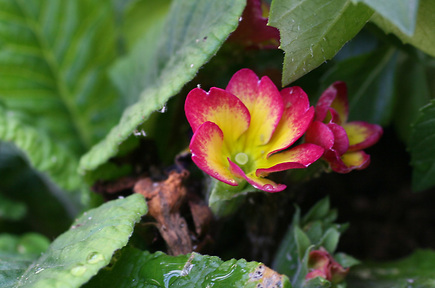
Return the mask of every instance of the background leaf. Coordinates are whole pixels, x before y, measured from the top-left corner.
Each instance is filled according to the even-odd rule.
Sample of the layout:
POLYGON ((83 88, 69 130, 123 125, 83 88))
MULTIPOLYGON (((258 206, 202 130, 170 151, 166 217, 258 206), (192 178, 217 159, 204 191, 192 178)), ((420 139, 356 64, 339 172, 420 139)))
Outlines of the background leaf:
POLYGON ((435 14, 435 2, 431 0, 420 0, 420 4, 418 10, 417 21, 415 31, 413 35, 409 36, 404 33, 387 19, 379 14, 375 14, 371 20, 373 22, 378 26, 386 33, 392 33, 401 39, 403 43, 408 43, 416 47, 426 53, 430 55, 435 57, 435 35, 433 32, 435 29, 435 17, 432 16, 435 14))
POLYGON ((0 284, 2 288, 16 287, 15 285, 17 280, 24 272, 27 268, 40 254, 46 250, 49 245, 48 239, 38 234, 32 233, 22 235, 21 237, 8 234, 0 234, 0 284))
POLYGON ((355 5, 349 0, 300 0, 296 1, 276 0, 272 2, 269 20, 269 24, 279 29, 281 38, 280 48, 284 50, 285 54, 282 81, 283 86, 287 85, 320 65, 327 60, 331 59, 345 43, 354 37, 362 28, 372 15, 372 10, 362 4, 355 5))
POLYGON ((352 269, 347 281, 348 283, 348 287, 357 288, 405 288, 409 287, 416 288, 428 288, 435 287, 435 252, 431 250, 418 250, 410 256, 402 260, 383 263, 369 263, 356 267, 352 269))
POLYGON ((7 127, 10 140, 18 140, 17 144, 30 156, 35 167, 49 173, 59 185, 65 189, 77 189, 77 178, 73 175, 64 176, 75 170, 78 157, 106 133, 119 113, 115 104, 116 96, 105 74, 105 68, 116 56, 115 36, 113 12, 110 1, 85 0, 71 1, 61 1, 37 0, 29 2, 24 0, 0 0, 0 100, 4 102, 8 110, 2 110, 2 120, 12 116, 8 112, 13 111, 15 118, 11 121, 22 124, 14 131, 10 123, 7 127), (54 158, 57 166, 65 166, 64 175, 60 175, 58 169, 48 168, 54 158), (24 139, 24 132, 28 132, 32 135, 24 139), (26 126, 25 131, 19 130, 26 126), (34 141, 34 144, 24 141, 34 141))
POLYGON ((135 194, 123 199, 113 200, 85 213, 77 219, 70 229, 55 240, 44 254, 31 265, 16 283, 16 287, 79 287, 85 283, 103 267, 109 263, 115 250, 119 249, 126 245, 133 231, 134 226, 147 211, 145 200, 142 195, 135 194))
MULTIPOLYGON (((95 169, 117 153, 119 145, 142 123, 155 111, 163 108, 169 98, 178 93, 183 86, 194 77, 200 67, 206 63, 217 51, 228 35, 237 27, 239 18, 245 5, 245 1, 239 0, 235 1, 229 0, 218 1, 206 0, 198 0, 194 1, 173 1, 172 6, 167 18, 165 29, 156 43, 157 47, 152 44, 146 47, 152 51, 142 51, 146 55, 152 55, 156 62, 150 63, 143 63, 141 59, 135 59, 147 67, 142 71, 146 75, 152 70, 152 76, 145 79, 141 84, 144 89, 141 94, 132 96, 138 99, 136 103, 125 110, 123 115, 117 126, 112 129, 105 139, 93 147, 80 161, 80 168, 81 172, 95 169)), ((131 69, 129 73, 136 73, 135 69, 131 69)))
POLYGON ((416 23, 418 7, 419 7, 419 0, 385 0, 381 1, 373 0, 351 0, 356 3, 360 2, 365 4, 375 10, 379 14, 386 19, 387 19, 396 26, 404 33, 409 36, 413 35, 416 23))
POLYGON ((413 167, 413 176, 412 181, 413 189, 420 191, 431 187, 435 185, 435 100, 431 100, 430 103, 421 109, 418 117, 412 128, 409 144, 410 154, 411 152, 411 164, 413 167))
POLYGON ((387 125, 391 120, 394 110, 396 87, 396 71, 398 64, 397 58, 398 54, 396 50, 392 48, 380 48, 373 52, 346 59, 339 62, 322 77, 322 91, 336 81, 345 81, 348 87, 349 113, 350 120, 366 121, 370 123, 375 123, 383 125, 387 125))
POLYGON ((190 287, 194 288, 209 287, 291 287, 287 277, 279 274, 262 264, 257 262, 248 262, 245 260, 237 260, 233 259, 225 262, 214 256, 207 256, 194 253, 186 255, 174 256, 169 256, 163 253, 159 252, 152 254, 128 247, 123 249, 121 257, 117 260, 111 268, 104 269, 84 287, 132 287, 137 283, 146 287, 190 287))

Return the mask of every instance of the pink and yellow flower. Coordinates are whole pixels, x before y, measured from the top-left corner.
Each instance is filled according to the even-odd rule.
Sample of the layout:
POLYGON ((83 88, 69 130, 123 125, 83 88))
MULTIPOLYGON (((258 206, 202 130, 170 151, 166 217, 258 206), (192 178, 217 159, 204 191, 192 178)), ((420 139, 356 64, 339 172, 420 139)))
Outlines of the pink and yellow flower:
POLYGON ((308 264, 309 272, 305 278, 307 280, 312 279, 317 277, 321 277, 335 284, 342 282, 347 274, 350 268, 344 268, 337 262, 333 258, 324 248, 320 248, 319 250, 315 250, 310 252, 308 260, 308 264))
POLYGON ((312 121, 314 114, 314 108, 309 105, 308 97, 300 87, 285 88, 280 92, 270 79, 266 76, 259 79, 253 71, 248 69, 242 69, 233 76, 225 90, 213 87, 207 92, 199 88, 195 88, 188 94, 185 104, 185 111, 187 119, 194 133, 190 145, 193 160, 199 168, 216 179, 233 186, 244 185, 246 181, 256 188, 264 191, 275 192, 284 190, 286 186, 265 178, 269 173, 298 168, 305 168, 323 155, 323 148, 314 144, 307 143, 288 149, 293 144, 303 135, 312 121))
POLYGON ((382 128, 378 125, 360 121, 347 122, 348 118, 348 109, 347 88, 345 82, 335 82, 323 92, 317 104, 315 114, 315 120, 310 126, 306 133, 305 142, 312 143, 322 146, 325 150, 323 157, 330 165, 332 170, 339 173, 347 173, 355 169, 364 169, 370 164, 370 156, 362 150, 376 143, 380 138, 383 132, 382 128))

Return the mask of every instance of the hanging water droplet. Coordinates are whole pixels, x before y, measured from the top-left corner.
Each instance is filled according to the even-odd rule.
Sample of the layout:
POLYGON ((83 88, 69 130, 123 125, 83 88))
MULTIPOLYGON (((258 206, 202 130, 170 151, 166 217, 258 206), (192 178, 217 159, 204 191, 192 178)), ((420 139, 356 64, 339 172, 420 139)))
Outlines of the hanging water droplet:
POLYGON ((89 254, 87 258, 87 262, 90 264, 95 264, 97 263, 105 260, 105 258, 101 253, 95 252, 93 252, 89 254))
POLYGON ((201 88, 201 84, 197 84, 197 88, 201 89, 199 88, 201 88))
POLYGON ((70 270, 71 274, 75 276, 80 276, 84 274, 86 272, 87 268, 85 266, 78 264, 80 265, 78 265, 74 267, 70 270))
POLYGON ((167 110, 166 102, 160 110, 157 110, 157 112, 161 113, 165 113, 167 110))

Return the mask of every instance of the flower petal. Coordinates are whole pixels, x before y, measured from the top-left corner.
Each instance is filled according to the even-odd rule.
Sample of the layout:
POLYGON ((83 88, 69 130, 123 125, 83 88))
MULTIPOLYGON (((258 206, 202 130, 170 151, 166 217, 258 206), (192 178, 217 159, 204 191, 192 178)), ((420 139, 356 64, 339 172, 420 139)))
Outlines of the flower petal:
POLYGON ((224 136, 222 131, 215 123, 209 122, 205 122, 197 129, 193 136, 189 147, 192 153, 192 159, 199 168, 211 176, 223 182, 236 187, 238 184, 231 173, 228 166, 226 158, 228 154, 223 144, 223 140, 224 136))
POLYGON ((339 154, 337 155, 342 155, 348 151, 349 145, 349 141, 348 136, 345 129, 341 126, 337 124, 333 123, 328 123, 327 125, 334 135, 334 144, 332 148, 334 150, 339 154))
POLYGON ((352 170, 354 169, 359 170, 366 168, 370 163, 370 156, 363 151, 357 151, 353 152, 349 152, 344 154, 341 158, 344 164, 352 170))
POLYGON ((342 174, 351 172, 353 170, 360 170, 365 168, 369 165, 370 161, 370 156, 363 151, 349 152, 344 154, 340 157, 335 151, 331 150, 325 153, 324 157, 329 163, 332 170, 338 173, 342 173, 342 174))
POLYGON ((187 119, 194 133, 204 122, 209 121, 215 123, 222 130, 225 135, 225 141, 231 143, 237 139, 249 128, 250 116, 247 108, 238 98, 224 90, 213 87, 208 93, 199 88, 193 89, 188 95, 185 102, 185 111, 187 119))
POLYGON ((307 131, 305 135, 305 142, 308 143, 312 143, 320 146, 327 150, 331 149, 334 143, 334 135, 330 128, 325 124, 319 121, 315 121, 313 122, 312 122, 307 131))
POLYGON ((316 107, 316 116, 315 120, 324 121, 330 108, 334 109, 336 113, 332 112, 332 122, 339 124, 346 123, 348 116, 348 109, 347 88, 345 82, 335 82, 324 91, 318 101, 316 107))
POLYGON ((284 111, 281 119, 270 141, 267 145, 268 157, 272 154, 287 148, 291 145, 303 135, 312 121, 314 114, 314 108, 310 106, 308 97, 301 87, 291 87, 282 90, 280 94, 282 95, 284 107, 284 111))
POLYGON ((230 169, 234 175, 236 175, 241 178, 243 178, 250 184, 255 188, 261 190, 268 192, 279 192, 285 189, 287 185, 279 184, 278 184, 268 179, 256 176, 254 171, 253 172, 246 174, 238 165, 233 162, 228 158, 228 162, 230 163, 230 169))
POLYGON ((283 102, 282 97, 273 82, 267 77, 262 77, 260 81, 256 75, 251 69, 242 69, 235 73, 231 79, 226 89, 229 92, 239 98, 248 109, 251 117, 247 138, 244 140, 251 146, 263 145, 268 143, 280 120, 283 112, 283 102))
POLYGON ((274 154, 267 159, 259 160, 256 172, 256 176, 263 176, 268 174, 274 172, 282 171, 290 169, 306 168, 321 157, 324 152, 323 148, 317 145, 309 143, 304 143, 293 148, 279 153, 274 154))
POLYGON ((383 133, 381 126, 361 121, 356 121, 344 124, 343 127, 345 129, 349 139, 349 147, 348 151, 356 151, 361 150, 373 145, 379 140, 383 133))

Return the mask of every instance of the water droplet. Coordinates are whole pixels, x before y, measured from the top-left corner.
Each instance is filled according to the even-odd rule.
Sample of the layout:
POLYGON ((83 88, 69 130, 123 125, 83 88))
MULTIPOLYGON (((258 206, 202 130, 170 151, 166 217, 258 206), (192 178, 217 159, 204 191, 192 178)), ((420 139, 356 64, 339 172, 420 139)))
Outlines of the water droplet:
POLYGON ((124 199, 126 197, 122 196, 119 196, 118 199, 124 199))
POLYGON ((92 220, 92 217, 88 217, 88 220, 92 220))
POLYGON ((146 133, 142 128, 141 131, 136 130, 132 133, 136 136, 141 136, 141 135, 145 137, 146 135, 146 133))
POLYGON ((296 21, 293 19, 291 19, 292 23, 294 23, 296 21))
POLYGON ((193 62, 191 65, 190 63, 190 68, 193 68, 194 66, 193 62))
POLYGON ((93 252, 89 254, 87 258, 87 262, 90 264, 95 264, 97 263, 105 260, 105 258, 101 253, 95 252, 93 252))
POLYGON ((292 56, 291 61, 294 62, 294 58, 292 56))
POLYGON ((314 57, 313 48, 314 47, 310 46, 310 54, 312 58, 314 57))
POLYGON ((71 272, 72 275, 76 276, 80 276, 84 274, 86 272, 87 268, 84 266, 79 264, 79 265, 76 266, 72 268, 70 272, 71 272))
POLYGON ((273 190, 273 186, 270 184, 266 184, 263 186, 263 190, 268 191, 272 191, 273 190))
POLYGON ((239 19, 239 22, 243 20, 243 18, 241 16, 239 19))
POLYGON ((201 84, 197 84, 197 88, 201 89, 199 88, 201 88, 201 84))
POLYGON ((41 272, 45 270, 44 268, 38 268, 35 272, 35 274, 39 274, 41 272))
POLYGON ((167 110, 166 102, 160 110, 157 110, 157 112, 161 113, 165 113, 167 110))
POLYGON ((298 24, 297 29, 299 32, 300 30, 300 26, 298 24))
POLYGON ((248 155, 242 152, 241 152, 237 154, 236 153, 235 160, 238 163, 236 164, 242 165, 246 165, 244 164, 248 163, 249 159, 248 155))
POLYGON ((198 43, 201 41, 198 39, 196 39, 195 42, 198 43))

